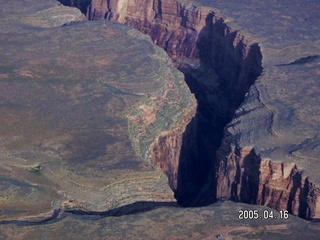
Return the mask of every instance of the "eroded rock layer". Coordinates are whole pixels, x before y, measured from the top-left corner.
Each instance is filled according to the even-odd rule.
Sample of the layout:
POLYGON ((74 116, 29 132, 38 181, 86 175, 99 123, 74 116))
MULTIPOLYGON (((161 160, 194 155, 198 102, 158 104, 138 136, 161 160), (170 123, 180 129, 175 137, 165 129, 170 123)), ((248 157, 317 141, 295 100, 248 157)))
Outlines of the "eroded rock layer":
POLYGON ((0 219, 6 221, 37 216, 57 215, 60 210, 81 209, 87 211, 105 211, 139 201, 175 202, 172 191, 168 185, 168 179, 162 171, 151 162, 163 162, 163 151, 172 158, 165 160, 175 167, 181 146, 173 142, 181 140, 185 127, 195 114, 197 103, 188 88, 181 73, 175 69, 169 57, 163 50, 152 43, 149 37, 131 28, 114 22, 98 21, 94 22, 82 21, 83 16, 77 9, 64 7, 54 1, 21 1, 2 3, 0 25, 1 48, 0 71, 0 206, 0 219), (166 149, 163 139, 168 139, 168 146, 166 149), (159 155, 152 150, 158 147, 159 155), (13 7, 16 11, 10 12, 13 7))
POLYGON ((252 147, 237 148, 233 147, 228 156, 226 162, 220 162, 218 177, 218 199, 224 198, 239 202, 264 205, 276 209, 286 209, 293 214, 306 219, 318 218, 319 211, 317 205, 319 191, 316 185, 310 182, 308 178, 304 175, 302 170, 297 168, 297 165, 293 163, 279 163, 266 159, 262 159, 257 155, 252 147))
MULTIPOLYGON (((202 0, 197 2, 181 1, 115 1, 92 0, 86 9, 86 15, 89 20, 106 19, 116 21, 129 25, 147 34, 174 59, 180 63, 180 70, 185 72, 190 89, 194 92, 198 100, 199 105, 196 117, 185 134, 187 140, 181 142, 187 152, 180 154, 180 179, 173 165, 160 164, 170 177, 178 176, 177 196, 180 202, 187 198, 186 205, 192 205, 217 198, 228 198, 237 201, 262 204, 278 209, 288 209, 291 213, 306 218, 319 218, 320 207, 319 202, 319 127, 317 123, 319 118, 319 80, 319 33, 317 9, 317 3, 296 0, 290 3, 275 3, 250 1, 236 2, 209 1, 202 0), (193 76, 200 72, 209 72, 214 69, 218 77, 212 77, 210 81, 199 81, 193 76), (194 67, 190 74, 190 67, 183 58, 200 59, 200 67, 194 67), (220 144, 221 137, 213 138, 208 133, 219 136, 223 134, 221 129, 230 121, 226 128, 221 148, 215 153, 220 144), (209 104, 215 106, 209 115, 205 106, 209 104), (254 85, 255 80, 262 72, 262 67, 265 71, 254 85), (204 175, 201 183, 197 182, 200 175, 204 175), (216 122, 211 124, 203 124, 209 121, 216 122), (211 99, 218 95, 218 100, 211 99)), ((174 177, 171 186, 175 189, 176 181, 174 177)))

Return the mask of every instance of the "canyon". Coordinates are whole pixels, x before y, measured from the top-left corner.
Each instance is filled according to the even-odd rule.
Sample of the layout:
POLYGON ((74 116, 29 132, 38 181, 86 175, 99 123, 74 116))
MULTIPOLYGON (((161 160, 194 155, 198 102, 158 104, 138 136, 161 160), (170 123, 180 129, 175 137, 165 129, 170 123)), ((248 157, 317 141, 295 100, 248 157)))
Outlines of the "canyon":
POLYGON ((303 3, 299 0, 277 3, 244 0, 225 3, 219 0, 175 1, 59 0, 17 0, 3 2, 0 12, 0 190, 0 238, 7 239, 84 239, 125 238, 172 239, 318 239, 320 211, 319 168, 319 105, 320 47, 317 4, 311 1, 303 3), (259 211, 260 219, 239 219, 239 211, 259 211), (286 210, 290 214, 284 219, 280 211, 286 210), (267 211, 278 218, 265 217, 267 211))
POLYGON ((162 138, 161 143, 155 150, 157 157, 152 161, 161 167, 169 178, 169 182, 179 203, 184 206, 199 206, 208 204, 220 199, 227 199, 248 203, 259 204, 280 210, 287 209, 290 213, 306 219, 318 219, 320 215, 319 180, 317 171, 319 158, 319 126, 315 125, 319 116, 315 107, 309 104, 310 99, 317 100, 319 83, 315 80, 319 77, 318 63, 319 59, 319 39, 315 37, 319 31, 314 24, 317 19, 312 8, 316 6, 309 2, 303 9, 309 14, 307 19, 298 18, 295 14, 295 7, 302 5, 297 0, 288 8, 287 15, 280 15, 282 5, 269 7, 278 26, 273 28, 264 11, 267 4, 250 3, 246 1, 242 5, 246 14, 240 15, 235 3, 225 4, 219 1, 139 1, 103 0, 81 1, 60 0, 63 4, 78 7, 86 16, 88 20, 99 20, 104 19, 126 24, 150 36, 153 42, 165 50, 175 63, 176 67, 185 74, 186 81, 197 99, 198 103, 197 113, 186 129, 182 140, 174 141, 174 137, 162 138), (311 91, 303 97, 295 92, 294 84, 285 85, 294 77, 296 82, 307 76, 311 91), (282 39, 278 32, 283 35, 288 35, 294 25, 296 40, 282 39), (182 143, 181 154, 167 155, 169 148, 174 148, 182 143), (310 120, 300 116, 301 109, 295 102, 313 116, 310 120), (313 29, 306 33, 306 21, 313 29), (276 84, 280 75, 282 79, 282 84, 276 84), (260 97, 269 93, 270 99, 260 97), (268 88, 275 89, 273 94, 268 88), (299 150, 299 155, 292 154, 299 150))

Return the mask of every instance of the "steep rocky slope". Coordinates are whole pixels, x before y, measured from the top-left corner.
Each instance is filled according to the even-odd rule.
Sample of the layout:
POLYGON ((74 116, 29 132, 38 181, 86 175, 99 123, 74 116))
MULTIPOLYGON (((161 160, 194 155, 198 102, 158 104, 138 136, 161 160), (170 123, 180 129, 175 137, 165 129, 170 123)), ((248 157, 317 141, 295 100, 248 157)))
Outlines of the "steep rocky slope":
POLYGON ((168 179, 161 169, 153 165, 152 160, 164 168, 161 156, 172 155, 171 162, 166 160, 165 165, 177 169, 181 145, 173 143, 181 138, 186 126, 196 112, 196 102, 184 80, 182 73, 175 69, 170 59, 164 51, 153 44, 148 37, 129 27, 112 22, 78 22, 84 17, 79 11, 59 5, 54 1, 21 1, 2 3, 0 32, 1 36, 0 83, 0 203, 1 207, 0 218, 6 222, 11 219, 28 218, 40 215, 46 216, 64 209, 80 209, 88 211, 104 211, 139 201, 174 202, 173 193, 168 184, 168 179))
POLYGON ((199 104, 197 114, 187 130, 182 145, 177 187, 171 185, 176 191, 176 196, 181 205, 201 205, 222 198, 251 203, 257 203, 278 209, 287 209, 292 213, 304 218, 320 218, 319 181, 319 117, 319 50, 318 3, 310 1, 306 2, 299 1, 274 3, 251 1, 234 2, 211 1, 120 1, 93 0, 90 2, 76 1, 89 20, 108 19, 129 25, 147 34, 175 60, 179 69, 184 72, 190 88, 195 94, 199 104), (196 65, 196 58, 201 65, 196 65))

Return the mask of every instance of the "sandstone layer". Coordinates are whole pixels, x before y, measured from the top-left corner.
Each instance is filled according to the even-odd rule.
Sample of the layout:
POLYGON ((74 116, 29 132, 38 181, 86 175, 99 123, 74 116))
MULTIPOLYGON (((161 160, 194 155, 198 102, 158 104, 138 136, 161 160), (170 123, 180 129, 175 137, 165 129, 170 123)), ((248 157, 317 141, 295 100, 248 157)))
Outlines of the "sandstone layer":
MULTIPOLYGON (((319 74, 320 49, 319 34, 319 3, 312 1, 305 2, 300 0, 279 2, 267 1, 234 1, 230 2, 201 0, 196 2, 178 0, 174 1, 153 1, 93 0, 89 3, 81 0, 75 3, 69 0, 69 5, 80 6, 89 20, 107 19, 120 22, 133 27, 150 36, 154 43, 165 49, 189 78, 188 84, 197 97, 199 105, 197 115, 190 128, 185 134, 186 154, 182 150, 178 173, 177 186, 171 185, 175 190, 178 201, 184 205, 199 205, 223 198, 250 203, 258 203, 277 209, 288 209, 291 213, 307 219, 316 219, 320 218, 319 161, 319 74), (207 73, 213 70, 218 74, 210 80, 199 81, 193 77, 195 72, 207 73), (216 107, 210 116, 206 116, 207 105, 216 107), (224 136, 221 147, 216 151, 220 144, 220 140, 210 135, 224 136), (229 122, 224 133, 220 131, 229 122), (210 134, 201 129, 209 128, 210 134), (217 101, 211 99, 221 95, 217 101), (216 122, 209 125, 203 122, 216 122), (197 180, 202 174, 203 180, 197 180), (194 60, 199 60, 198 66, 194 60)), ((170 175, 175 176, 177 169, 170 169, 175 173, 170 175)))
POLYGON ((104 211, 139 201, 171 202, 175 201, 166 176, 156 164, 164 168, 171 165, 176 169, 181 146, 173 142, 179 142, 186 126, 195 113, 196 103, 185 82, 182 74, 175 69, 170 59, 164 51, 152 43, 150 38, 131 28, 117 23, 102 21, 98 22, 78 21, 84 18, 78 10, 62 6, 54 1, 27 1, 2 2, 0 28, 1 39, 0 80, 0 218, 5 222, 15 219, 48 216, 61 210, 81 209, 85 211, 104 211), (165 165, 161 162, 164 155, 171 155, 166 160, 165 165))

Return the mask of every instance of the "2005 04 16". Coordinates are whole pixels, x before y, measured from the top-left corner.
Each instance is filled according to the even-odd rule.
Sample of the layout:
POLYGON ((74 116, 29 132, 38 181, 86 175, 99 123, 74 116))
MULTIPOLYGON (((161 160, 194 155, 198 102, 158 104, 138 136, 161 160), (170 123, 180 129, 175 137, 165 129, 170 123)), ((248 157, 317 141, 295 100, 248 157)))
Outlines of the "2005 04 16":
POLYGON ((261 211, 256 209, 250 210, 244 210, 242 209, 237 212, 239 213, 238 218, 241 220, 261 219, 288 219, 289 217, 289 212, 286 210, 275 211, 273 210, 265 210, 261 211))

